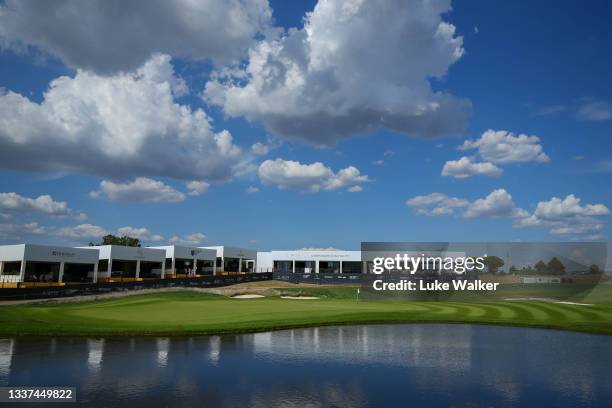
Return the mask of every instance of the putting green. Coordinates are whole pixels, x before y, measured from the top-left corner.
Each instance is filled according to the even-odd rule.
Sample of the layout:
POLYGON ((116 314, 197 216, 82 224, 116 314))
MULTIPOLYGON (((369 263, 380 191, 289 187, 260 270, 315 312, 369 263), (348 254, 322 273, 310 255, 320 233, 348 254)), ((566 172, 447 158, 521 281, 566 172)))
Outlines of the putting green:
POLYGON ((0 336, 25 335, 180 335, 247 332, 319 325, 400 322, 476 323, 533 326, 598 333, 612 334, 612 301, 596 301, 589 305, 578 305, 531 301, 443 302, 394 302, 356 301, 353 288, 301 289, 300 294, 318 296, 318 300, 300 301, 270 297, 255 299, 233 299, 222 296, 184 291, 130 296, 109 300, 75 303, 36 304, 0 307, 0 336))

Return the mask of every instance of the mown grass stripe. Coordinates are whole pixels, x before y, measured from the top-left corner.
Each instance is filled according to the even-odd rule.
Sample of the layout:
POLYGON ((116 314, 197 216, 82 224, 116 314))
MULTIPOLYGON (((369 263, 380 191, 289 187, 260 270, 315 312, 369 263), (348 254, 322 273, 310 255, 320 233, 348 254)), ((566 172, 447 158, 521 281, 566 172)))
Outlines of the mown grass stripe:
POLYGON ((455 303, 454 302, 450 304, 453 309, 453 312, 451 316, 454 317, 460 316, 463 317, 467 316, 470 313, 471 309, 468 305, 455 303))
POLYGON ((429 302, 423 302, 424 307, 426 308, 428 313, 436 315, 441 314, 448 314, 451 310, 452 309, 447 306, 443 306, 442 304, 433 304, 429 302))
POLYGON ((477 318, 485 316, 488 310, 490 312, 493 310, 490 308, 488 308, 482 305, 474 305, 470 304, 465 306, 471 311, 466 315, 466 317, 471 318, 477 318))
POLYGON ((530 302, 528 306, 532 309, 535 309, 541 311, 543 315, 537 315, 536 319, 541 320, 548 320, 557 322, 564 321, 568 321, 569 319, 568 315, 559 310, 559 308, 553 305, 541 302, 530 302))
POLYGON ((482 311, 479 317, 481 318, 494 319, 501 317, 503 311, 498 304, 486 303, 477 303, 473 305, 482 311))
POLYGON ((585 316, 572 309, 563 304, 556 304, 550 303, 552 304, 547 304, 547 306, 553 308, 561 313, 566 316, 567 320, 583 320, 585 316))
MULTIPOLYGON (((335 324, 390 322, 441 322, 491 323, 509 325, 527 325, 612 334, 612 302, 594 302, 593 306, 568 305, 530 301, 507 301, 491 299, 482 303, 456 300, 445 302, 380 302, 356 301, 353 293, 328 289, 330 298, 308 301, 271 298, 238 301, 219 296, 175 292, 75 304, 56 304, 5 306, 0 314, 0 334, 5 335, 108 335, 169 335, 233 333, 335 324)), ((303 294, 311 294, 307 289, 302 289, 303 294)))
POLYGON ((427 306, 431 308, 433 313, 437 315, 444 315, 450 318, 455 317, 478 317, 490 319, 508 318, 513 316, 514 312, 507 306, 496 304, 489 304, 485 305, 481 304, 460 304, 448 302, 443 302, 445 303, 432 305, 428 304, 427 306))
POLYGON ((526 305, 514 303, 504 303, 504 307, 511 309, 514 313, 513 319, 534 320, 535 316, 532 310, 528 307, 526 305))
POLYGON ((572 311, 575 320, 579 320, 598 321, 606 319, 607 320, 612 320, 612 316, 605 312, 596 311, 591 309, 591 306, 571 305, 562 305, 564 309, 572 311))

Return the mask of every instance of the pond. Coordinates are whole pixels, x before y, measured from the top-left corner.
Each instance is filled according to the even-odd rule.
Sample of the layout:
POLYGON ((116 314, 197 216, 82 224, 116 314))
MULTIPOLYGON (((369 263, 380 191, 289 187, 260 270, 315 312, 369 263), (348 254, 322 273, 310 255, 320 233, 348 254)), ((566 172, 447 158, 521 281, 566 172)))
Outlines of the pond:
POLYGON ((539 329, 474 325, 415 324, 411 325, 372 325, 311 328, 241 335, 180 338, 82 339, 0 339, 0 386, 75 386, 78 402, 92 406, 252 406, 256 407, 285 406, 458 406, 612 406, 612 337, 539 329))

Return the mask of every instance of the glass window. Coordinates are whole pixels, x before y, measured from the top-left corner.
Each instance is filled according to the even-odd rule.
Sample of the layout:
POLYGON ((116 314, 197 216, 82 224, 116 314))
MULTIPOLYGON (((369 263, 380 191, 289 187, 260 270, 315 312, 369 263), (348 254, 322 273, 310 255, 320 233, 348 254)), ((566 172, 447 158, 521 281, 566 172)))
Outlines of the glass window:
POLYGON ((90 264, 70 263, 66 263, 64 269, 63 282, 74 283, 82 283, 93 282, 94 269, 94 265, 90 264))
POLYGON ((98 265, 98 271, 101 272, 107 272, 108 270, 108 262, 110 262, 106 259, 102 259, 104 260, 99 260, 98 265))
POLYGON ((359 261, 346 261, 342 263, 342 273, 347 274, 358 274, 362 273, 362 263, 359 261))
POLYGON ((251 260, 243 259, 242 262, 242 266, 241 271, 244 272, 253 272, 253 261, 251 260))
POLYGON ((135 278, 136 274, 136 261, 113 260, 112 265, 111 277, 122 278, 135 278))
POLYGON ((239 270, 239 258, 231 258, 228 257, 224 258, 224 271, 231 272, 238 272, 239 270))
POLYGON ((13 262, 4 262, 3 276, 4 275, 19 275, 20 273, 21 263, 20 261, 17 261, 13 262))
POLYGON ((198 266, 197 271, 198 274, 211 275, 213 274, 213 267, 215 263, 215 261, 209 260, 198 260, 197 265, 198 266))
POLYGON ((175 264, 176 274, 181 274, 190 275, 193 269, 193 260, 191 259, 177 259, 179 258, 175 259, 175 264))
POLYGON ((320 261, 319 264, 319 273, 339 273, 340 271, 340 262, 338 261, 320 261))
POLYGON ((142 278, 153 279, 157 279, 161 278, 161 268, 162 264, 161 262, 157 262, 141 261, 139 277, 142 278))
POLYGON ((295 272, 298 273, 315 273, 316 265, 316 261, 295 261, 295 272))
POLYGON ((33 262, 31 261, 26 263, 24 282, 59 282, 59 274, 60 262, 33 262))
POLYGON ((273 264, 273 271, 275 272, 279 272, 283 273, 288 272, 292 272, 293 270, 293 262, 291 261, 274 261, 273 264))

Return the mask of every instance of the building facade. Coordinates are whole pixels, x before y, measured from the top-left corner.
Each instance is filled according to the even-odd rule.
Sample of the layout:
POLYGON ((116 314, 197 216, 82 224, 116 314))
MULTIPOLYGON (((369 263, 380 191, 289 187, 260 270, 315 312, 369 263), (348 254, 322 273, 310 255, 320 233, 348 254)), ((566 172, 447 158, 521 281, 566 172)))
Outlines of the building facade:
POLYGON ((117 280, 124 281, 146 279, 164 278, 165 270, 166 251, 162 249, 120 246, 114 245, 82 247, 88 249, 97 249, 99 253, 98 274, 98 279, 109 281, 117 280))
POLYGON ((151 246, 146 248, 161 249, 165 251, 165 262, 164 273, 165 277, 174 276, 182 277, 185 276, 214 275, 216 272, 216 250, 193 247, 170 245, 168 246, 151 246))
POLYGON ((75 283, 96 282, 98 277, 98 266, 99 250, 91 248, 77 248, 56 246, 24 244, 0 246, 0 282, 4 283, 17 282, 48 283, 75 283))
POLYGON ((258 252, 256 250, 238 247, 226 246, 209 246, 200 248, 216 250, 216 271, 223 273, 251 273, 256 271, 257 256, 258 252))
POLYGON ((230 273, 290 272, 294 273, 351 274, 365 273, 365 263, 361 263, 361 251, 321 250, 266 251, 261 253, 253 249, 229 246, 192 247, 172 245, 144 247, 131 247, 111 245, 79 247, 67 247, 21 244, 0 246, 0 282, 104 282, 181 277, 181 278, 230 273))
POLYGON ((361 260, 361 251, 323 250, 294 250, 292 251, 278 251, 258 252, 257 257, 257 272, 327 273, 340 273, 351 274, 364 273, 364 265, 361 260))

